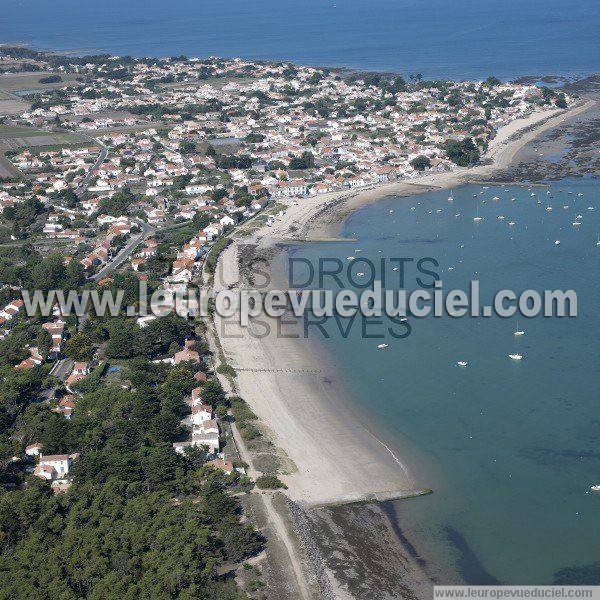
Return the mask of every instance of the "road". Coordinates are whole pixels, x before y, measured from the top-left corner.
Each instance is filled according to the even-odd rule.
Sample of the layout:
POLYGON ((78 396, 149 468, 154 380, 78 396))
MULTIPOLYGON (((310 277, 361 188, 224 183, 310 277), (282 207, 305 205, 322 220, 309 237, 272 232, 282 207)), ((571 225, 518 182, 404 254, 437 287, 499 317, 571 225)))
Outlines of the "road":
POLYGON ((121 266, 129 257, 141 242, 155 233, 155 228, 144 222, 138 221, 142 229, 141 233, 133 237, 129 243, 108 263, 90 279, 97 281, 107 276, 107 274, 121 266))
POLYGON ((65 358, 64 359, 58 360, 53 367, 50 373, 53 377, 57 378, 64 382, 70 374, 73 368, 74 362, 71 358, 65 358))
POLYGON ((75 190, 76 195, 81 198, 86 192, 94 172, 97 169, 102 165, 108 154, 108 148, 98 140, 96 140, 85 134, 80 134, 90 140, 95 144, 100 145, 101 149, 100 153, 95 162, 88 171, 80 185, 75 190))
MULTIPOLYGON (((74 362, 71 358, 64 358, 55 362, 49 374, 64 383, 70 374, 73 368, 74 362)), ((41 394, 41 398, 44 400, 51 400, 54 396, 56 386, 52 386, 51 388, 44 390, 41 394)))

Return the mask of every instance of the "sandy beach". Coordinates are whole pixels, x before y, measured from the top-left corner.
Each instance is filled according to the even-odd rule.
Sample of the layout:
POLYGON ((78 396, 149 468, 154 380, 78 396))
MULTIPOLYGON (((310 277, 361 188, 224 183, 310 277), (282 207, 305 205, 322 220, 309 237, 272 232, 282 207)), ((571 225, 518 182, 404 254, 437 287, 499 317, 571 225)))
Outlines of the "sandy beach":
MULTIPOLYGON (((241 394, 270 431, 273 441, 294 464, 283 477, 292 499, 310 506, 370 499, 386 499, 414 495, 434 482, 416 481, 397 451, 368 427, 361 415, 355 415, 340 396, 340 387, 334 384, 335 377, 311 350, 306 340, 286 338, 276 334, 277 324, 271 321, 271 333, 264 337, 264 325, 255 324, 244 330, 234 318, 226 319, 216 316, 215 323, 226 359, 238 372, 237 383, 241 394)), ((249 236, 234 237, 234 243, 222 254, 215 278, 215 290, 250 285, 240 277, 239 256, 254 246, 262 256, 273 256, 275 245, 334 237, 348 214, 365 204, 385 197, 410 195, 435 188, 451 188, 472 180, 482 180, 509 166, 518 151, 543 132, 586 110, 590 103, 582 103, 568 111, 549 110, 511 123, 500 130, 492 142, 481 166, 422 176, 408 181, 399 181, 360 191, 347 191, 306 198, 287 208, 271 227, 262 226, 249 236)))

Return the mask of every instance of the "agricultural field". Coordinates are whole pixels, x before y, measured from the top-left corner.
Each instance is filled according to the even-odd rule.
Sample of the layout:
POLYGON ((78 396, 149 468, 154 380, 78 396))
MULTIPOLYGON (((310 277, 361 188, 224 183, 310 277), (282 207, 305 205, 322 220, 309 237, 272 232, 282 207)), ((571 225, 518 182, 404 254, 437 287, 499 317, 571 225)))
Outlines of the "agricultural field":
POLYGON ((69 74, 60 74, 61 81, 53 83, 40 83, 40 79, 57 74, 52 72, 40 71, 38 72, 28 72, 4 74, 0 75, 0 91, 17 93, 31 90, 50 89, 63 87, 76 82, 76 76, 69 74))
POLYGON ((22 175, 3 154, 13 151, 19 151, 25 148, 33 152, 56 150, 69 146, 88 146, 93 144, 89 140, 75 133, 67 131, 61 132, 45 131, 27 127, 16 127, 0 124, 0 179, 17 178, 22 175))
POLYGON ((0 152, 0 180, 5 179, 14 179, 20 177, 20 172, 5 158, 0 152))
POLYGON ((78 144, 88 144, 89 142, 75 133, 69 132, 61 132, 43 131, 25 127, 15 127, 4 125, 0 125, 0 151, 13 151, 28 148, 34 151, 36 148, 59 147, 78 144))
POLYGON ((24 111, 29 107, 29 103, 25 102, 14 96, 4 91, 0 90, 0 116, 10 116, 19 114, 24 111))

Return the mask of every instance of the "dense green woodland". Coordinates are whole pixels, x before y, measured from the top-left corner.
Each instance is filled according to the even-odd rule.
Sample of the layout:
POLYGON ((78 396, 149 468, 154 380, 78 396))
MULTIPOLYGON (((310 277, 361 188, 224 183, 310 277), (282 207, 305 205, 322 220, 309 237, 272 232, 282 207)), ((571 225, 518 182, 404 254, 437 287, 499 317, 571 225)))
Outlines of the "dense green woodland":
MULTIPOLYGON (((205 465, 206 455, 198 448, 183 456, 174 452, 171 443, 187 435, 179 422, 189 409, 185 399, 198 384, 193 375, 201 365, 185 364, 174 366, 152 363, 150 359, 170 351, 190 334, 190 325, 178 316, 158 319, 142 331, 126 319, 90 319, 79 336, 78 352, 104 344, 105 356, 124 356, 121 376, 127 387, 108 382, 101 367, 79 384, 80 396, 71 421, 50 410, 52 403, 43 393, 57 384, 48 375, 48 365, 25 371, 14 371, 6 341, 0 348, 0 484, 0 598, 120 598, 245 598, 233 580, 221 576, 224 564, 238 563, 262 550, 263 539, 251 526, 240 523, 240 506, 232 492, 247 491, 252 484, 239 474, 226 475, 205 465), (49 485, 28 474, 22 456, 26 444, 42 442, 44 454, 81 452, 71 468, 74 483, 66 493, 54 495, 49 485)), ((224 416, 230 403, 217 381, 208 381, 202 397, 224 416)))

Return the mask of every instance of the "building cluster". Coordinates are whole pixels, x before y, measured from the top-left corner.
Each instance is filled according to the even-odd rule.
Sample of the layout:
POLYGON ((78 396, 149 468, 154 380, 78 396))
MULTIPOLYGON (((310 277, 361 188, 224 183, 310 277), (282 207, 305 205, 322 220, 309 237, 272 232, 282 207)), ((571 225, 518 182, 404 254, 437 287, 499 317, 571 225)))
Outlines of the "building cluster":
MULTIPOLYGON (((119 63, 118 59, 107 60, 106 64, 90 63, 61 67, 77 74, 83 82, 63 90, 46 92, 32 108, 20 116, 19 124, 48 127, 56 123, 76 131, 85 129, 110 150, 107 159, 95 170, 88 190, 94 194, 109 194, 127 187, 138 189, 147 198, 148 210, 164 210, 165 199, 172 214, 187 218, 209 205, 208 196, 223 187, 233 201, 236 188, 245 190, 237 207, 250 208, 253 198, 299 196, 377 184, 396 178, 411 178, 424 168, 413 160, 426 157, 428 169, 443 171, 454 167, 443 146, 447 140, 471 137, 482 150, 499 127, 540 107, 544 99, 539 87, 499 82, 414 82, 409 86, 399 78, 376 77, 287 64, 265 64, 239 60, 162 60, 119 63), (188 199, 172 194, 173 188, 184 189, 188 199)), ((36 181, 55 191, 80 182, 95 156, 88 148, 45 153, 34 157, 27 149, 13 157, 14 165, 36 173, 36 181)))
POLYGON ((70 482, 68 476, 74 461, 79 457, 79 453, 68 454, 44 455, 42 451, 44 446, 40 443, 34 443, 26 446, 25 451, 26 457, 30 460, 35 462, 35 466, 31 470, 34 476, 47 481, 51 482, 52 487, 55 492, 64 491, 69 488, 70 482))
POLYGON ((218 456, 220 448, 220 441, 219 426, 217 420, 214 416, 212 408, 209 404, 204 403, 202 397, 202 387, 197 387, 192 392, 191 397, 187 400, 192 413, 182 421, 184 425, 191 428, 191 437, 189 441, 177 442, 173 444, 176 451, 182 453, 189 447, 201 446, 205 447, 210 455, 218 456))
MULTIPOLYGON (((147 263, 160 256, 161 233, 192 224, 193 236, 173 254, 168 248, 169 272, 159 283, 164 290, 184 291, 199 272, 211 245, 229 228, 253 216, 271 202, 287 199, 379 185, 398 179, 412 179, 423 171, 442 172, 456 167, 447 142, 466 143, 477 153, 483 152, 498 128, 557 100, 535 86, 497 82, 426 82, 416 77, 408 84, 400 77, 231 59, 138 59, 111 57, 64 58, 55 73, 74 75, 74 82, 63 87, 36 91, 29 109, 5 122, 9 126, 42 128, 49 136, 68 133, 74 141, 66 147, 18 146, 5 155, 24 177, 18 181, 0 181, 0 218, 13 226, 11 241, 21 238, 43 239, 85 269, 87 277, 97 279, 122 265, 147 278, 147 263), (34 198, 33 206, 18 206, 34 198)), ((198 445, 206 448, 215 466, 232 472, 233 466, 222 458, 220 426, 199 385, 189 397, 190 415, 182 422, 191 429, 189 439, 173 444, 177 453, 198 445)), ((77 455, 43 455, 40 443, 26 448, 26 456, 38 462, 31 472, 62 490, 68 483, 69 471, 77 455)), ((52 409, 70 420, 77 409, 77 383, 90 374, 90 364, 77 361, 65 381, 67 392, 52 409)), ((57 314, 43 326, 51 338, 48 360, 58 360, 62 356, 66 322, 57 314)), ((0 340, 7 336, 24 303, 15 299, 0 310, 0 340)), ((191 341, 167 360, 174 365, 202 360, 191 341)), ((17 369, 32 369, 46 359, 33 344, 17 369)), ((156 316, 138 318, 140 328, 156 316)))

